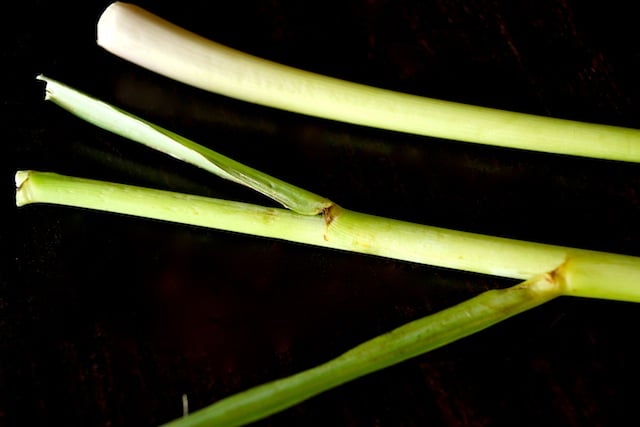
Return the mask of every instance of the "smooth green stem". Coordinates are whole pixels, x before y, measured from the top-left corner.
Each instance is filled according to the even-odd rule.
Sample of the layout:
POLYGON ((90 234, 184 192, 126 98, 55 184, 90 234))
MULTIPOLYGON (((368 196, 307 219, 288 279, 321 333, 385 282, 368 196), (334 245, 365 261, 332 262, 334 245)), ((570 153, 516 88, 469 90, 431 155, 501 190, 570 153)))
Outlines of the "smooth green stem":
POLYGON ((16 205, 21 206, 32 203, 46 203, 72 206, 166 221, 287 240, 321 243, 324 224, 322 216, 300 215, 288 210, 204 197, 73 177, 48 172, 20 171, 16 175, 16 205))
POLYGON ((332 202, 325 198, 268 175, 238 162, 197 143, 114 106, 94 98, 84 93, 43 75, 38 75, 38 79, 46 82, 46 98, 89 123, 134 141, 138 142, 208 171, 218 176, 249 187, 273 199, 288 208, 305 215, 316 215, 331 206, 332 202))
POLYGON ((115 2, 104 11, 98 23, 98 44, 118 56, 155 72, 196 87, 246 101, 299 113, 356 124, 440 138, 555 153, 634 162, 640 162, 640 130, 566 120, 499 110, 421 97, 349 82, 289 67, 249 55, 198 36, 132 4, 115 2))
POLYGON ((562 286, 554 281, 554 276, 546 274, 507 289, 487 291, 462 303, 399 327, 390 332, 363 343, 332 360, 323 364, 291 376, 255 387, 219 401, 184 418, 176 420, 166 425, 173 427, 202 427, 207 426, 226 427, 243 425, 263 418, 299 403, 311 397, 352 380, 420 355, 475 333, 550 300, 562 294, 562 286))
POLYGON ((640 302, 640 258, 636 257, 516 240, 434 227, 374 216, 347 210, 334 205, 325 215, 308 216, 282 209, 265 207, 249 204, 91 180, 35 171, 21 171, 16 174, 17 205, 41 202, 82 207, 200 226, 391 258, 431 265, 517 279, 526 280, 545 272, 562 271, 566 279, 566 292, 571 295, 615 299, 640 302))

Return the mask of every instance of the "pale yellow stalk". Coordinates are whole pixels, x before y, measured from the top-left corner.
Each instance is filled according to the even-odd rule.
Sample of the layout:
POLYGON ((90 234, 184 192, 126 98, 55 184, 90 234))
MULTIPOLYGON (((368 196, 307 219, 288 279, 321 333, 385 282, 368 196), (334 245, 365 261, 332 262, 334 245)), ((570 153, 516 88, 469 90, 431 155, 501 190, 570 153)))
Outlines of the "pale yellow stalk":
POLYGON ((98 23, 98 44, 116 55, 155 72, 196 87, 251 102, 314 116, 368 126, 448 139, 547 152, 635 162, 640 162, 640 130, 557 119, 462 104, 405 94, 349 82, 293 68, 246 54, 196 35, 132 4, 115 2, 105 10, 98 23))

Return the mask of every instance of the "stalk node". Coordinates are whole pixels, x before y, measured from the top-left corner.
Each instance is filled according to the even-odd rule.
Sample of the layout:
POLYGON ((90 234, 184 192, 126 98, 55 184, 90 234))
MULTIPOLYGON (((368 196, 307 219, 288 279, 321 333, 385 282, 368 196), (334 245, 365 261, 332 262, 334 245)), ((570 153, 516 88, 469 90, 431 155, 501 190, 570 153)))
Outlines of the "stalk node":
POLYGON ((328 206, 322 209, 322 215, 325 223, 325 227, 324 240, 328 242, 328 233, 329 227, 334 220, 339 216, 342 209, 335 203, 331 202, 328 206))

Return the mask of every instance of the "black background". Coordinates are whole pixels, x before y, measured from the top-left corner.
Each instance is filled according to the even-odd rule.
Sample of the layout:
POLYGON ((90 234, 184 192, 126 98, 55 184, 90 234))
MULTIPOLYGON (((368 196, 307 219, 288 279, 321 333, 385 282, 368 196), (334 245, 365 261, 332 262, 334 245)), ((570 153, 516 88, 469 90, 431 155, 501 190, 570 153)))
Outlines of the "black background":
MULTIPOLYGON (((16 169, 37 169, 264 204, 271 203, 252 193, 95 128, 42 100, 42 85, 33 78, 41 72, 161 124, 246 163, 321 194, 355 210, 452 228, 640 256, 640 177, 637 165, 501 149, 399 134, 320 120, 247 104, 189 88, 126 63, 95 46, 95 21, 109 2, 22 1, 4 9, 2 46, 2 208, 0 284, 0 425, 152 426, 182 416, 182 394, 187 394, 191 411, 248 387, 314 366, 373 336, 486 290, 511 285, 512 281, 226 233, 75 209, 38 205, 14 208, 13 175, 16 169)), ((276 0, 219 2, 186 1, 139 1, 141 6, 212 39, 273 60, 346 79, 433 97, 559 117, 634 127, 640 127, 640 49, 633 1, 368 0, 301 2, 276 0)), ((562 298, 462 341, 336 389, 263 421, 259 425, 440 426, 602 426, 626 424, 637 409, 639 361, 637 346, 639 307, 630 303, 562 298)))

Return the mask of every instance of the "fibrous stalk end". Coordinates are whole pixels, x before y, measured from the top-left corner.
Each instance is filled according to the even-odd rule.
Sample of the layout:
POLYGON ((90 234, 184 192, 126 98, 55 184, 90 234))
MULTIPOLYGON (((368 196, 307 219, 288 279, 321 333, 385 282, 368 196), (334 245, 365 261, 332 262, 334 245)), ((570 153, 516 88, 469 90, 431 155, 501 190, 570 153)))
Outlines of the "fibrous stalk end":
POLYGON ((30 203, 30 200, 27 183, 31 175, 31 171, 25 170, 21 170, 16 172, 15 176, 16 194, 16 206, 20 207, 30 203))
POLYGON ((50 100, 51 95, 50 93, 49 80, 47 77, 42 74, 37 74, 36 79, 44 82, 45 84, 45 92, 44 99, 48 101, 49 100, 50 100))

